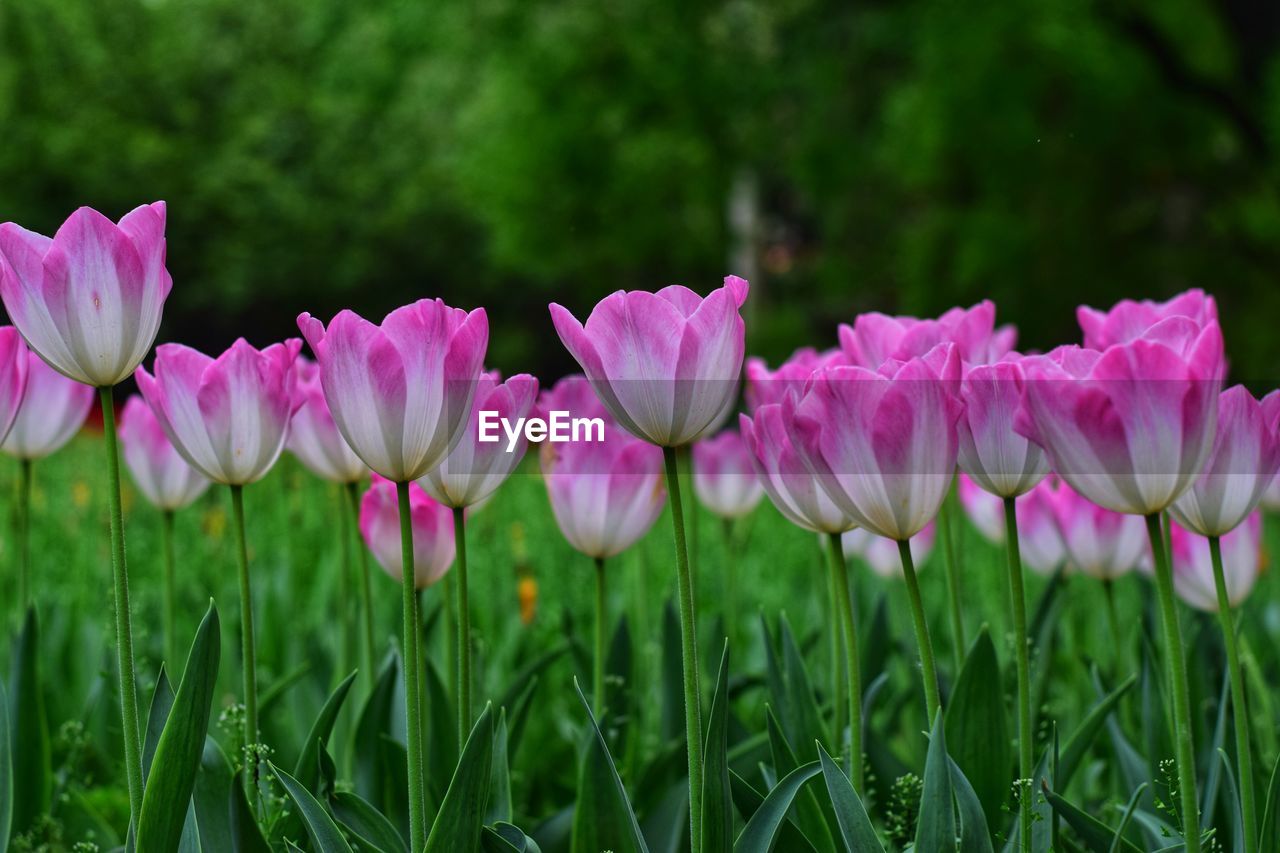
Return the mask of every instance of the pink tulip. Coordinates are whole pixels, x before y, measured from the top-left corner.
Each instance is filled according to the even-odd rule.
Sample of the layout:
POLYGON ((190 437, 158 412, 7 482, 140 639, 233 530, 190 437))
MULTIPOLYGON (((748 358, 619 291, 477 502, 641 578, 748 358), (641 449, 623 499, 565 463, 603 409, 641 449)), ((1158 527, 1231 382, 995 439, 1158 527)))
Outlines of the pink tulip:
MULTIPOLYGON (((1269 485, 1280 471, 1280 438, 1276 434, 1274 417, 1268 417, 1263 406, 1242 386, 1234 386, 1220 394, 1218 405, 1218 422, 1211 453, 1198 479, 1170 508, 1170 513, 1178 524, 1203 536, 1222 536, 1243 522, 1258 505, 1269 485)), ((1267 408, 1275 408, 1280 401, 1280 392, 1274 392, 1268 397, 1267 408)))
POLYGON ((538 381, 527 374, 516 375, 502 383, 497 373, 484 373, 478 381, 470 420, 459 441, 440 466, 427 472, 418 482, 431 497, 445 506, 452 508, 475 506, 489 497, 515 470, 524 456, 528 445, 522 432, 510 450, 508 437, 499 425, 491 434, 498 438, 492 442, 479 442, 481 412, 493 413, 494 422, 500 424, 502 418, 514 425, 520 419, 528 417, 537 397, 538 381))
POLYGON ((1015 429, 1045 449, 1055 472, 1088 499, 1115 511, 1144 515, 1162 512, 1194 484, 1211 450, 1217 415, 1222 338, 1216 322, 1201 328, 1187 318, 1173 317, 1156 324, 1145 336, 1100 352, 1064 346, 1045 356, 1027 357, 1023 363, 1026 379, 1022 401, 1015 420, 1015 429))
POLYGON ((0 448, 7 453, 18 458, 31 460, 46 457, 63 447, 83 426, 94 400, 94 393, 91 387, 67 378, 50 367, 34 352, 27 351, 28 366, 26 391, 11 429, 0 448))
POLYGON ((695 443, 692 449, 693 486, 698 499, 715 514, 727 520, 748 515, 758 504, 764 492, 752 466, 751 455, 738 431, 729 430, 695 443))
POLYGON ((748 294, 748 281, 729 275, 722 286, 704 299, 682 286, 671 286, 654 293, 643 291, 617 291, 598 303, 584 326, 564 307, 552 302, 549 310, 561 340, 580 365, 602 402, 621 426, 634 435, 662 447, 684 446, 715 430, 735 405, 744 352, 745 326, 739 312, 748 294))
POLYGON ((958 466, 983 488, 1000 497, 1014 497, 1026 493, 1049 473, 1048 462, 1041 448, 1013 430, 1013 417, 1019 406, 1024 382, 1022 368, 1017 360, 1006 360, 995 364, 973 366, 966 371, 961 386, 961 397, 965 411, 958 423, 959 449, 958 466))
POLYGON ((396 482, 413 481, 441 463, 461 437, 470 416, 474 394, 488 342, 487 316, 483 308, 468 312, 446 306, 442 300, 422 300, 389 313, 379 327, 348 310, 340 311, 327 328, 317 319, 305 313, 298 317, 298 324, 320 363, 323 390, 336 424, 352 449, 372 470, 396 482))
POLYGON ((760 407, 752 418, 744 414, 739 416, 741 435, 760 483, 779 512, 791 522, 807 530, 820 533, 840 533, 852 529, 856 523, 836 505, 810 473, 791 442, 780 404, 768 404, 760 407))
POLYGON ((936 516, 954 478, 958 449, 956 424, 963 410, 956 393, 960 377, 959 352, 949 342, 907 362, 886 361, 878 371, 846 366, 829 367, 811 376, 803 393, 782 402, 782 419, 799 456, 844 515, 872 533, 902 541, 914 536, 936 516))
MULTIPOLYGON (((564 536, 574 548, 590 557, 602 559, 618 554, 639 540, 652 526, 660 514, 666 497, 664 485, 662 452, 655 446, 634 438, 610 424, 605 427, 604 441, 544 442, 540 452, 541 468, 554 515, 564 536)), ((540 404, 572 412, 564 403, 553 399, 540 404)), ((551 393, 561 390, 574 394, 574 382, 562 389, 563 380, 551 393)))
POLYGON ((162 510, 175 511, 188 506, 206 490, 211 482, 187 463, 173 446, 150 408, 140 396, 132 395, 124 406, 118 431, 123 448, 124 459, 137 487, 149 501, 162 510))
MULTIPOLYGON (((1023 564, 1040 574, 1050 574, 1064 563, 1065 550, 1054 514, 1055 485, 1047 479, 1016 499, 1017 522, 1020 553, 1023 564)), ((993 545, 1003 546, 1005 539, 1005 521, 1002 499, 980 487, 967 476, 961 475, 958 480, 958 494, 961 505, 976 529, 993 545)))
MULTIPOLYGON (((408 486, 413 539, 415 588, 422 589, 439 581, 452 565, 455 557, 455 547, 452 510, 432 500, 416 483, 408 486)), ((359 528, 366 544, 386 573, 398 582, 403 580, 403 563, 399 508, 396 484, 374 473, 371 486, 365 493, 361 502, 359 528)))
POLYGON ((290 420, 300 401, 296 392, 295 361, 302 343, 296 338, 258 350, 240 338, 216 360, 183 345, 167 344, 158 347, 153 376, 140 366, 136 374, 140 391, 175 447, 187 462, 216 483, 242 485, 261 479, 280 456, 287 437, 290 420))
POLYGON ((533 406, 533 416, 548 420, 552 411, 568 412, 570 418, 599 418, 606 422, 606 433, 618 428, 615 421, 595 393, 586 377, 581 374, 571 374, 563 377, 550 388, 544 388, 533 406))
POLYGON ((1052 501, 1054 516, 1071 566, 1087 575, 1104 580, 1114 579, 1134 569, 1148 553, 1147 531, 1142 519, 1134 515, 1117 513, 1099 506, 1083 497, 1065 484, 1058 487, 1052 501))
POLYGON ((163 306, 173 283, 165 267, 165 202, 137 207, 116 224, 91 208, 81 207, 64 222, 52 240, 11 223, 0 224, 0 295, 11 318, 32 349, 59 372, 86 385, 110 387, 129 377, 149 351, 159 328, 163 306))
POLYGON ((296 360, 297 392, 300 404, 290 423, 289 435, 286 447, 310 470, 320 478, 339 483, 353 483, 362 480, 368 474, 368 469, 343 438, 327 405, 321 383, 319 365, 300 355, 296 360))
POLYGON ((784 395, 793 390, 798 392, 813 372, 824 367, 849 363, 844 354, 838 349, 819 352, 812 348, 801 348, 775 370, 771 371, 763 359, 756 357, 747 358, 745 367, 746 379, 744 395, 748 411, 754 413, 762 406, 771 403, 780 403, 784 395))
MULTIPOLYGON (((1219 609, 1210 549, 1207 538, 1187 530, 1177 524, 1171 524, 1169 530, 1175 590, 1187 604, 1202 611, 1215 612, 1219 609)), ((1238 606, 1251 592, 1262 570, 1262 514, 1254 511, 1242 524, 1220 538, 1221 553, 1228 600, 1232 608, 1238 606)))
POLYGON ((1202 328, 1219 320, 1215 300, 1197 288, 1180 294, 1165 302, 1122 300, 1106 312, 1082 305, 1077 308, 1077 318, 1084 335, 1084 347, 1100 351, 1114 345, 1127 343, 1144 335, 1152 326, 1169 317, 1186 317, 1202 328))
POLYGON ((852 326, 840 325, 839 336, 842 350, 849 363, 874 370, 889 359, 903 361, 922 356, 938 345, 944 343, 953 343, 963 364, 986 364, 995 362, 1011 351, 1016 341, 1016 330, 1011 326, 995 328, 995 305, 987 299, 967 309, 953 308, 937 319, 919 319, 907 316, 896 317, 874 312, 859 315, 852 326))
POLYGON ((27 348, 17 329, 11 326, 2 326, 0 330, 0 441, 6 437, 17 417, 26 390, 30 362, 27 355, 27 348))
MULTIPOLYGON (((842 549, 846 557, 860 557, 880 577, 899 580, 903 575, 902 563, 897 543, 891 539, 873 534, 861 528, 856 528, 842 534, 842 549)), ((932 551, 936 535, 936 526, 931 522, 910 540, 910 546, 913 563, 918 570, 925 563, 932 551)))

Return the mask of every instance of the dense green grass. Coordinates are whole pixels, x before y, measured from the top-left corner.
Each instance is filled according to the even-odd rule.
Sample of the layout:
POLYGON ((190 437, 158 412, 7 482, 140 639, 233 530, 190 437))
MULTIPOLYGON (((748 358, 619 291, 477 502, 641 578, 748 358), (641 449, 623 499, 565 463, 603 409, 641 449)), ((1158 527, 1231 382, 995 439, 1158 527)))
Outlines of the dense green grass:
MULTIPOLYGON (((563 542, 531 459, 471 521, 469 542, 479 707, 504 695, 523 667, 561 646, 569 650, 540 672, 524 731, 510 758, 516 823, 553 850, 574 799, 585 715, 572 687, 575 676, 589 694, 593 565, 563 542), (518 567, 537 582, 536 616, 527 625, 521 620, 518 567)), ((114 685, 108 540, 101 438, 87 432, 60 454, 36 465, 32 518, 32 578, 41 625, 40 658, 45 706, 57 777, 52 820, 34 834, 60 850, 90 838, 108 849, 127 824, 114 685)), ((265 480, 246 489, 261 691, 289 685, 263 712, 264 737, 281 766, 292 766, 312 720, 336 683, 355 665, 356 571, 345 578, 338 489, 313 478, 287 454, 265 480)), ((765 731, 768 696, 760 613, 776 633, 782 615, 795 633, 822 703, 831 695, 827 578, 816 538, 786 523, 767 503, 734 529, 740 620, 724 625, 726 540, 721 522, 697 508, 693 539, 706 712, 724 635, 731 636, 732 746, 765 731)), ((1110 686, 1132 671, 1141 676, 1112 717, 1120 729, 1098 736, 1067 797, 1114 827, 1133 787, 1125 765, 1116 759, 1122 738, 1152 762, 1149 812, 1170 819, 1160 804, 1170 799, 1159 761, 1172 757, 1158 696, 1160 667, 1151 667, 1146 581, 1134 574, 1117 584, 1125 641, 1117 645, 1108 633, 1099 584, 1085 577, 1065 577, 1045 620, 1053 639, 1040 704, 1037 751, 1073 730, 1098 697, 1090 667, 1110 686)), ((628 622, 632 661, 610 686, 623 709, 609 720, 614 754, 653 849, 670 849, 661 838, 688 839, 667 831, 681 776, 669 742, 683 732, 679 714, 670 719, 679 688, 678 642, 664 625, 664 604, 675 591, 670 519, 664 515, 640 544, 608 565, 610 617, 628 622)), ((870 810, 886 839, 898 842, 910 834, 912 781, 901 776, 922 773, 927 742, 913 639, 902 586, 857 566, 854 574, 867 685, 883 670, 889 678, 869 700, 870 810)), ((223 656, 211 733, 235 756, 235 728, 225 716, 239 695, 238 602, 226 490, 215 487, 177 520, 179 646, 185 649, 211 597, 221 611, 223 656)), ((1007 731, 1016 735, 1012 702, 1012 657, 1003 556, 959 518, 956 523, 965 628, 969 643, 987 625, 1002 669, 1003 691, 1007 731)), ((161 661, 160 516, 126 483, 125 518, 142 703, 145 711, 161 661)), ((1274 573, 1264 578, 1241 613, 1255 689, 1252 696, 1261 793, 1277 753, 1274 707, 1280 618, 1274 573)), ((1215 621, 1184 609, 1203 780, 1209 773, 1224 665, 1215 621)), ((940 552, 922 566, 921 579, 946 695, 955 682, 960 654, 951 631, 940 552)), ((399 586, 373 566, 379 653, 394 647, 399 626, 399 586)), ((425 591, 426 654, 444 674, 449 666, 438 587, 425 591)), ((361 677, 331 746, 342 778, 350 767, 354 711, 364 702, 370 682, 361 677)), ((0 544, 0 581, 9 629, 17 629, 12 535, 0 544)), ((745 751, 734 768, 750 779, 768 757, 745 751)), ((1033 610, 1050 582, 1032 575, 1028 594, 1033 610)), ((2 466, 6 482, 15 478, 16 462, 2 466)), ((438 784, 453 765, 431 768, 438 784)), ((1222 807, 1207 825, 1222 826, 1222 807)), ((1154 843, 1134 828, 1136 843, 1154 843)))

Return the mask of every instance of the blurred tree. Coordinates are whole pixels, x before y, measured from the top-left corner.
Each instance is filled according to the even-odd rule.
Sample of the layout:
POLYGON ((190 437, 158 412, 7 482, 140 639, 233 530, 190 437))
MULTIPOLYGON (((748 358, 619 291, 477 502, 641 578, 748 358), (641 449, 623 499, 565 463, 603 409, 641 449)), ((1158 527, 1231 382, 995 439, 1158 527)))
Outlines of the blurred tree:
POLYGON ((177 283, 162 336, 215 350, 241 332, 260 341, 291 334, 298 310, 327 314, 348 304, 372 316, 420 295, 489 308, 493 322, 492 364, 555 374, 569 364, 551 337, 544 303, 554 298, 581 312, 610 289, 681 282, 705 291, 747 247, 757 267, 751 347, 776 359, 798 344, 834 342, 834 325, 865 309, 931 313, 990 295, 1023 330, 1023 346, 1044 347, 1076 338, 1073 307, 1202 286, 1219 295, 1237 374, 1264 381, 1280 366, 1280 340, 1271 330, 1280 307, 1280 210, 1275 153, 1280 124, 1280 7, 1241 0, 1013 0, 985 5, 923 0, 850 4, 821 0, 467 1, 287 0, 262 5, 231 0, 27 0, 0 5, 1 216, 48 232, 77 204, 90 204, 115 216, 154 197, 171 201, 170 266, 177 283))

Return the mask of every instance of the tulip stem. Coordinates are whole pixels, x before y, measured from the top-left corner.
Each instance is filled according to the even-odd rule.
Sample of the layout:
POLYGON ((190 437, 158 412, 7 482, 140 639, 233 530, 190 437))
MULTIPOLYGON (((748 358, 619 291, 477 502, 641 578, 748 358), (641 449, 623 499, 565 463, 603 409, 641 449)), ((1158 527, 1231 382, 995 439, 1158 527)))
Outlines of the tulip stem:
POLYGON ((1020 847, 1026 853, 1030 853, 1032 846, 1032 813, 1034 766, 1033 739, 1030 687, 1029 644, 1023 575, 1016 515, 1016 498, 1004 497, 1004 507, 1009 589, 1013 612, 1016 653, 1019 733, 1019 773, 1020 847))
POLYGON ((347 498, 347 512, 355 549, 358 556, 361 585, 361 598, 365 665, 367 669, 369 682, 371 689, 377 677, 377 652, 375 640, 371 582, 367 551, 363 543, 359 528, 359 507, 360 499, 358 483, 351 482, 344 485, 347 498))
POLYGON ((397 482, 397 490, 401 535, 402 604, 407 745, 408 790, 411 850, 419 851, 425 847, 426 839, 422 736, 420 709, 418 618, 415 588, 415 563, 408 482, 397 482))
POLYGON ((1123 672, 1125 655, 1123 649, 1123 643, 1121 638, 1120 625, 1115 597, 1114 580, 1110 578, 1103 578, 1102 583, 1106 605, 1109 631, 1113 645, 1112 652, 1113 660, 1117 662, 1117 671, 1123 672))
MULTIPOLYGON (((839 597, 839 582, 831 560, 831 556, 825 537, 820 535, 819 546, 823 560, 828 567, 827 611, 825 615, 830 629, 831 691, 834 725, 836 736, 837 758, 844 755, 844 732, 848 722, 846 716, 849 710, 845 699, 848 695, 847 668, 844 644, 844 636, 838 603, 839 597)), ((841 566, 845 562, 841 552, 841 566)))
POLYGON ((259 762, 256 748, 258 741, 258 716, 253 607, 243 502, 243 485, 231 484, 230 489, 237 548, 241 613, 241 630, 243 685, 245 699, 244 744, 246 766, 245 779, 246 791, 252 801, 257 787, 259 762))
POLYGON ((454 507, 453 512, 456 552, 457 577, 456 581, 457 637, 457 650, 458 666, 456 692, 458 712, 459 751, 465 744, 472 725, 471 702, 471 650, 465 526, 465 512, 463 507, 454 507))
POLYGON ((1212 561, 1218 605, 1218 614, 1224 637, 1232 695, 1232 714, 1235 730, 1244 840, 1244 850, 1248 853, 1256 853, 1258 842, 1253 762, 1250 741, 1244 679, 1237 644, 1232 606, 1227 591, 1219 536, 1210 536, 1208 540, 1212 561))
POLYGON ((607 605, 605 563, 604 558, 598 556, 595 560, 595 575, 596 579, 595 650, 593 684, 594 693, 593 700, 595 714, 598 720, 604 712, 605 700, 605 674, 607 605))
POLYGON ((725 555, 724 574, 724 614, 725 630, 729 637, 736 640, 737 634, 738 611, 737 568, 737 547, 733 519, 725 518, 722 522, 725 555))
POLYGON ((174 510, 163 510, 161 527, 162 535, 163 567, 163 637, 165 661, 169 667, 175 666, 178 660, 175 643, 175 624, 176 602, 175 579, 174 528, 174 510))
POLYGON ((946 570, 955 667, 957 674, 963 664, 964 655, 967 648, 960 591, 959 569, 954 545, 950 506, 952 499, 950 491, 940 507, 938 524, 946 570))
POLYGON ((935 720, 941 707, 939 688, 933 649, 909 541, 904 539, 898 541, 898 547, 912 612, 913 622, 920 654, 927 713, 930 720, 935 720))
MULTIPOLYGON (((865 796, 863 741, 862 732, 860 655, 856 628, 855 611, 849 580, 849 572, 842 548, 842 537, 840 533, 829 533, 828 540, 830 567, 836 594, 836 605, 840 626, 840 632, 843 636, 847 670, 848 710, 850 736, 850 762, 852 785, 861 796, 865 796)), ((843 733, 838 733, 839 741, 843 741, 843 733)))
POLYGON ((1152 550, 1164 638, 1168 682, 1173 696, 1173 717, 1183 830, 1187 853, 1200 853, 1200 839, 1193 739, 1186 665, 1174 595, 1173 584, 1159 512, 1145 516, 1152 550))
POLYGON ((702 742, 699 677, 693 585, 685 535, 684 516, 676 449, 664 446, 663 450, 673 529, 677 569, 686 731, 686 746, 689 770, 691 842, 691 853, 701 853, 702 827, 702 814, 701 801, 703 772, 702 761, 702 742))
POLYGON ((32 482, 32 463, 30 459, 19 459, 19 480, 17 510, 17 530, 19 568, 17 600, 20 614, 30 601, 30 513, 32 482))
POLYGON ((98 389, 101 403, 109 485, 108 492, 115 607, 115 622, 125 764, 131 819, 137 827, 142 803, 141 748, 130 610, 121 500, 118 443, 115 422, 113 387, 107 386, 98 389))
POLYGON ((349 515, 345 506, 346 500, 339 487, 338 501, 339 527, 338 541, 341 552, 341 559, 337 584, 338 608, 340 624, 340 633, 338 655, 338 668, 341 673, 349 673, 356 655, 353 651, 354 634, 351 586, 353 558, 349 515))

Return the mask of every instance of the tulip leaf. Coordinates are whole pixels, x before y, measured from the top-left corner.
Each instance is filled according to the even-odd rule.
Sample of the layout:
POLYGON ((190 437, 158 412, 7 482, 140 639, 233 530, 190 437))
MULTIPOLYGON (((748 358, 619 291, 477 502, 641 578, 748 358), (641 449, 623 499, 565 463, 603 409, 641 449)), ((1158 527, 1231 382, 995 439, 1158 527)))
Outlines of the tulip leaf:
POLYGON ((166 666, 162 663, 160 667, 150 706, 146 725, 142 757, 142 769, 144 785, 148 778, 155 751, 171 710, 174 699, 174 693, 166 671, 166 666))
POLYGON ((1278 757, 1270 775, 1260 832, 1260 839, 1259 850, 1273 850, 1280 849, 1280 757, 1278 757))
POLYGON ((1242 816, 1240 795, 1235 775, 1226 752, 1219 747, 1217 755, 1221 762, 1223 775, 1226 785, 1226 790, 1229 812, 1231 835, 1233 840, 1232 849, 1235 853, 1241 853, 1245 850, 1243 821, 1242 816))
POLYGON ((220 660, 220 624, 216 608, 212 602, 196 633, 183 675, 155 750, 150 773, 144 792, 136 837, 136 852, 170 851, 178 847, 203 754, 220 660))
POLYGON ((310 790, 314 790, 319 780, 319 753, 327 744, 344 702, 356 677, 357 672, 352 672, 337 686, 328 698, 313 723, 304 743, 302 751, 295 765, 293 777, 310 790))
POLYGON ((302 822, 313 845, 319 853, 352 853, 351 848, 331 817, 309 791, 295 778, 269 763, 270 770, 280 782, 285 791, 297 807, 302 822))
POLYGON ((434 662, 428 659, 423 668, 425 679, 425 692, 427 707, 424 711, 427 724, 425 741, 427 786, 431 801, 437 803, 442 801, 449 781, 458 763, 458 730, 456 722, 456 710, 445 687, 444 682, 434 662))
POLYGON ((728 853, 733 847, 733 816, 728 763, 728 675, 729 651, 727 640, 724 645, 711 707, 703 760, 704 770, 701 798, 703 812, 702 835, 702 853, 728 853))
POLYGON ((806 783, 821 772, 821 765, 817 760, 796 768, 779 781, 769 793, 748 821, 734 846, 735 853, 769 853, 777 842, 779 831, 798 794, 806 783))
POLYGON ((383 853, 407 853, 408 849, 403 838, 392 823, 365 800, 350 792, 336 791, 330 797, 329 804, 336 820, 360 842, 362 847, 370 847, 383 853))
POLYGON ((508 738, 505 707, 499 711, 494 733, 491 767, 490 800, 484 823, 510 822, 513 811, 510 772, 507 750, 508 738))
POLYGON ((1076 833, 1087 849, 1096 853, 1109 853, 1113 848, 1113 843, 1118 840, 1120 844, 1113 849, 1120 851, 1131 851, 1137 853, 1139 849, 1119 835, 1116 831, 1065 799, 1055 792, 1045 787, 1044 794, 1048 802, 1055 812, 1059 814, 1076 833))
POLYGON ((992 853, 993 849, 989 826, 981 804, 973 787, 955 760, 949 760, 951 778, 960 824, 960 833, 959 849, 968 853, 992 853))
MULTIPOLYGON (((730 778, 735 807, 742 817, 749 821, 759 810, 766 798, 740 775, 731 769, 730 778)), ((792 820, 786 820, 777 831, 777 842, 780 848, 787 851, 816 851, 814 847, 798 828, 792 820)))
POLYGON ((675 608, 669 598, 664 602, 662 628, 660 696, 661 702, 660 729, 664 742, 680 741, 685 735, 683 676, 680 627, 675 608))
POLYGON ((957 828, 949 759, 946 749, 943 718, 939 710, 931 733, 926 759, 915 843, 915 849, 922 851, 952 851, 956 849, 957 828))
POLYGON ((200 766, 197 772, 192 798, 195 820, 199 833, 202 848, 212 851, 232 851, 237 849, 232 831, 230 802, 233 777, 231 766, 222 750, 214 739, 206 736, 200 766))
POLYGON ((783 672, 786 694, 782 720, 789 743, 795 746, 798 758, 806 761, 816 759, 817 753, 810 745, 825 741, 827 736, 815 693, 801 653, 787 619, 784 615, 779 617, 779 633, 784 667, 783 672))
POLYGON ((971 646, 955 684, 945 712, 945 731, 949 754, 972 785, 989 823, 997 825, 1005 820, 1004 807, 1010 791, 1010 770, 1016 764, 1012 749, 1003 693, 997 686, 1003 684, 995 647, 985 624, 971 646))
POLYGON ((400 665, 400 658, 393 649, 385 657, 377 679, 358 717, 354 741, 354 790, 363 798, 388 814, 387 806, 393 793, 387 786, 393 783, 403 787, 406 776, 397 778, 387 766, 382 745, 383 738, 391 735, 396 691, 400 665))
POLYGON ((839 828, 847 853, 883 853, 884 848, 878 837, 862 802, 849 779, 823 747, 819 743, 818 752, 825 784, 834 808, 839 828))
POLYGON ((12 751, 11 756, 13 777, 17 782, 12 791, 12 817, 11 832, 14 838, 25 832, 42 816, 50 811, 53 784, 50 743, 38 650, 40 635, 39 622, 34 607, 29 607, 13 650, 14 661, 9 688, 9 722, 12 728, 12 751))
POLYGON ((612 757, 587 700, 575 678, 575 687, 590 722, 580 768, 577 804, 574 811, 570 851, 574 853, 592 853, 606 849, 622 853, 648 853, 648 847, 612 757))
POLYGON ((1059 789, 1065 789, 1082 763, 1085 755, 1109 716, 1122 698, 1134 685, 1136 678, 1132 674, 1106 696, 1093 705, 1085 717, 1068 738, 1062 750, 1055 786, 1059 789))
POLYGON ((0 682, 0 851, 8 850, 12 821, 13 799, 13 775, 11 741, 7 692, 2 682, 0 682))
MULTIPOLYGON (((809 788, 796 794, 794 818, 796 823, 804 834, 821 849, 830 849, 834 842, 831 830, 834 816, 829 823, 814 792, 809 788)), ((801 765, 786 738, 780 723, 770 707, 766 706, 766 722, 770 740, 774 773, 781 778, 801 765)))
POLYGON ((432 825, 426 846, 426 853, 448 853, 452 851, 475 850, 478 846, 490 794, 494 732, 494 708, 489 703, 471 730, 448 788, 432 825))
POLYGON ((517 827, 507 822, 499 822, 483 828, 482 835, 482 849, 488 853, 540 853, 540 849, 536 842, 517 827))

